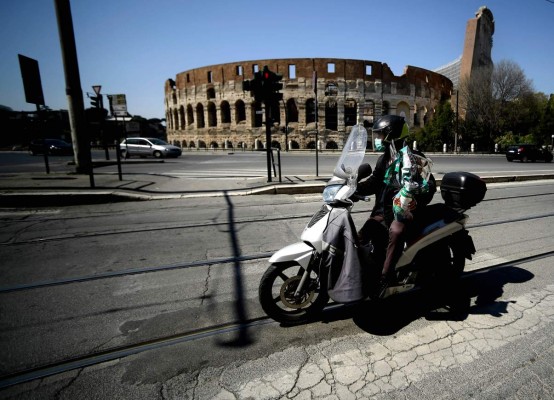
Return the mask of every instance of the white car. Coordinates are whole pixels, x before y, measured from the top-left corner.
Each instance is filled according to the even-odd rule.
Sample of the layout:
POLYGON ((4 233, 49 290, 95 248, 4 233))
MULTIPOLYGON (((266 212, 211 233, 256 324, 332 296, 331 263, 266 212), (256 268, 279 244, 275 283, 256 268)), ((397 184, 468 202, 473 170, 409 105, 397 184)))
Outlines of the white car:
POLYGON ((181 148, 170 144, 160 139, 154 138, 147 138, 136 137, 123 140, 119 147, 121 154, 124 158, 128 158, 132 156, 138 156, 143 157, 152 156, 156 158, 175 157, 179 157, 182 153, 181 148))

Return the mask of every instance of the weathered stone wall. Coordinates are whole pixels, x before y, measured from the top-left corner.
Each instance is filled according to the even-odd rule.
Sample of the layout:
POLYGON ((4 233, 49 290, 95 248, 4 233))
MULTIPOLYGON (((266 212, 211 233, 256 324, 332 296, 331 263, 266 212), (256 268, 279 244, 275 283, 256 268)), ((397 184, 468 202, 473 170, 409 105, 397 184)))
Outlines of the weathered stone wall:
POLYGON ((273 115, 272 139, 274 146, 285 147, 286 137, 293 148, 307 148, 315 146, 315 132, 317 127, 321 148, 334 147, 341 148, 352 125, 366 121, 371 124, 374 118, 384 114, 404 115, 410 127, 422 126, 432 118, 433 109, 441 100, 450 98, 453 83, 442 75, 417 67, 407 66, 402 76, 395 76, 385 62, 328 58, 299 58, 244 61, 203 67, 182 72, 176 75, 176 79, 165 81, 165 96, 168 140, 186 147, 233 147, 260 148, 265 142, 265 127, 262 120, 262 106, 254 101, 249 92, 242 92, 242 80, 252 79, 255 71, 267 66, 273 71, 283 75, 283 101, 273 115), (317 75, 316 87, 317 95, 314 91, 314 70, 317 75), (314 114, 317 99, 317 122, 314 114))

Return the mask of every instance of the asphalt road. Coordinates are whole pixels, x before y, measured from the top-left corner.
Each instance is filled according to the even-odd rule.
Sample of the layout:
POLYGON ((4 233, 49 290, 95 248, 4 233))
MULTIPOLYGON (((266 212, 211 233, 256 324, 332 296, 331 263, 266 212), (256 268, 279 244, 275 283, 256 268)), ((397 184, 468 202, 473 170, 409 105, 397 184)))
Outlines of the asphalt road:
MULTIPOLYGON (((168 174, 178 177, 223 178, 246 177, 267 177, 266 152, 240 151, 236 152, 222 151, 215 152, 197 151, 185 151, 181 157, 174 159, 167 159, 162 163, 152 163, 123 165, 123 173, 135 173, 168 174)), ((461 170, 485 176, 496 175, 531 174, 554 173, 554 163, 535 162, 535 163, 507 162, 503 155, 462 154, 458 155, 447 155, 439 153, 427 154, 434 161, 433 172, 437 174, 461 170)), ((24 152, 0 152, 0 173, 31 172, 45 172, 43 156, 32 156, 24 152)), ((314 152, 281 152, 282 176, 316 176, 316 157, 314 152)), ((327 151, 318 155, 317 171, 320 176, 330 176, 341 153, 327 151)), ((68 164, 72 157, 52 156, 48 160, 52 172, 73 172, 75 167, 68 164)), ((94 169, 96 173, 117 173, 117 167, 113 165, 94 169)), ((368 153, 364 161, 374 166, 379 154, 368 153)), ((105 160, 104 151, 93 150, 93 159, 105 160)), ((113 151, 110 156, 111 162, 116 160, 113 151)))
MULTIPOLYGON (((553 248, 554 188, 551 180, 512 184, 491 184, 484 201, 470 211, 469 229, 478 250, 475 258, 467 263, 465 278, 456 298, 465 312, 449 313, 444 299, 415 294, 378 306, 369 303, 358 307, 331 307, 317 323, 287 328, 265 319, 257 300, 257 287, 270 253, 296 240, 310 217, 320 206, 320 197, 287 195, 177 200, 1 211, 0 250, 0 338, 2 345, 0 376, 4 376, 91 355, 109 355, 112 350, 130 350, 108 361, 2 389, 0 397, 29 398, 258 398, 437 398, 551 398, 554 388, 552 371, 554 308, 553 248), (59 282, 65 279, 83 279, 75 282, 59 282), (154 266, 156 271, 139 271, 154 266)), ((354 218, 359 226, 372 204, 356 204, 354 218)))

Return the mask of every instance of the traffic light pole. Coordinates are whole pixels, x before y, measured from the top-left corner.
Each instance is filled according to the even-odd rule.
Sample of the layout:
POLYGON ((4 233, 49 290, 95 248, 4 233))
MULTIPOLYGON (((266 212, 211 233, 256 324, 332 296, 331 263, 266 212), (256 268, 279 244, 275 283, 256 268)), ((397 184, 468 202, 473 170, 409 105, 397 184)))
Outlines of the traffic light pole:
POLYGON ((272 182, 271 169, 271 150, 272 152, 271 145, 271 109, 269 101, 265 101, 265 113, 266 135, 266 147, 267 169, 268 178, 267 182, 272 182))

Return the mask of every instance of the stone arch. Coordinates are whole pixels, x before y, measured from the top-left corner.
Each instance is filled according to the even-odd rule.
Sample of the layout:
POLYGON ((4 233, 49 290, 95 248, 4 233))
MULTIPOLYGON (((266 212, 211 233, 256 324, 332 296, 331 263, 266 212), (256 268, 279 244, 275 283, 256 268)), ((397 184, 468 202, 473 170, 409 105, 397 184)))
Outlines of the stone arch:
POLYGON ((179 129, 178 118, 178 111, 179 110, 175 109, 173 111, 173 125, 174 129, 179 129))
POLYGON ((263 119, 261 111, 262 111, 261 103, 257 102, 252 102, 251 105, 251 126, 254 127, 261 127, 263 123, 263 119))
POLYGON ((187 107, 187 121, 189 125, 195 124, 194 123, 194 114, 192 105, 188 104, 187 107))
POLYGON ((205 128, 204 112, 204 108, 202 104, 200 103, 198 103, 196 109, 196 114, 197 128, 205 128))
POLYGON ((286 107, 287 119, 289 123, 292 122, 298 122, 298 110, 295 99, 293 98, 289 98, 286 103, 286 107))
POLYGON ((290 148, 293 149, 299 149, 300 147, 299 143, 295 140, 291 140, 290 143, 290 148))
POLYGON ((207 147, 206 144, 203 140, 199 140, 198 143, 198 148, 205 148, 207 147))
POLYGON ((401 101, 397 104, 396 108, 396 112, 398 116, 403 116, 406 122, 410 124, 411 123, 410 116, 410 107, 408 103, 403 101, 401 101))
POLYGON ((326 149, 331 149, 335 150, 338 149, 338 146, 336 142, 332 140, 331 140, 326 143, 326 149))
POLYGON ((231 117, 230 106, 228 102, 226 101, 222 101, 220 105, 221 122, 224 123, 231 123, 231 117))
POLYGON ((243 121, 246 121, 246 111, 244 102, 241 100, 237 100, 235 103, 235 123, 238 124, 243 121))
POLYGON ((356 125, 357 121, 357 103, 356 101, 352 99, 348 99, 345 103, 344 110, 344 123, 345 127, 348 126, 352 126, 356 125))
POLYGON ((217 142, 216 141, 212 141, 210 144, 210 148, 216 149, 220 147, 219 146, 217 142))
POLYGON ((337 96, 339 91, 337 83, 333 81, 328 81, 325 86, 325 95, 328 96, 337 96))
POLYGON ((184 130, 186 128, 185 113, 184 107, 182 104, 179 109, 179 115, 180 125, 180 129, 184 130))
POLYGON ((312 141, 308 142, 306 146, 307 149, 315 149, 316 147, 316 143, 313 139, 312 141))
POLYGON ((276 101, 271 104, 270 113, 272 121, 272 123, 276 123, 280 124, 281 120, 280 113, 280 106, 278 101, 276 101))
POLYGON ((168 129, 173 129, 172 124, 171 117, 171 113, 169 109, 167 112, 166 110, 166 117, 167 125, 168 129))
POLYGON ((217 119, 216 108, 215 103, 212 102, 208 102, 207 108, 208 122, 208 127, 216 127, 217 125, 217 119))
POLYGON ((194 142, 194 141, 191 140, 189 143, 189 146, 187 147, 191 148, 195 148, 196 146, 194 142))
POLYGON ((388 115, 390 111, 390 103, 387 101, 383 101, 382 106, 382 115, 388 115))
POLYGON ((315 110, 316 112, 315 102, 316 101, 312 98, 306 100, 305 109, 306 107, 306 125, 310 123, 315 123, 316 119, 315 110))
POLYGON ((216 90, 212 87, 211 87, 206 90, 207 98, 207 100, 214 99, 216 98, 215 91, 216 90))
POLYGON ((338 109, 337 102, 333 101, 327 100, 325 104, 325 128, 330 130, 337 131, 338 129, 338 109))
POLYGON ((281 145, 279 141, 275 140, 274 139, 271 143, 271 147, 274 148, 281 149, 281 145))

